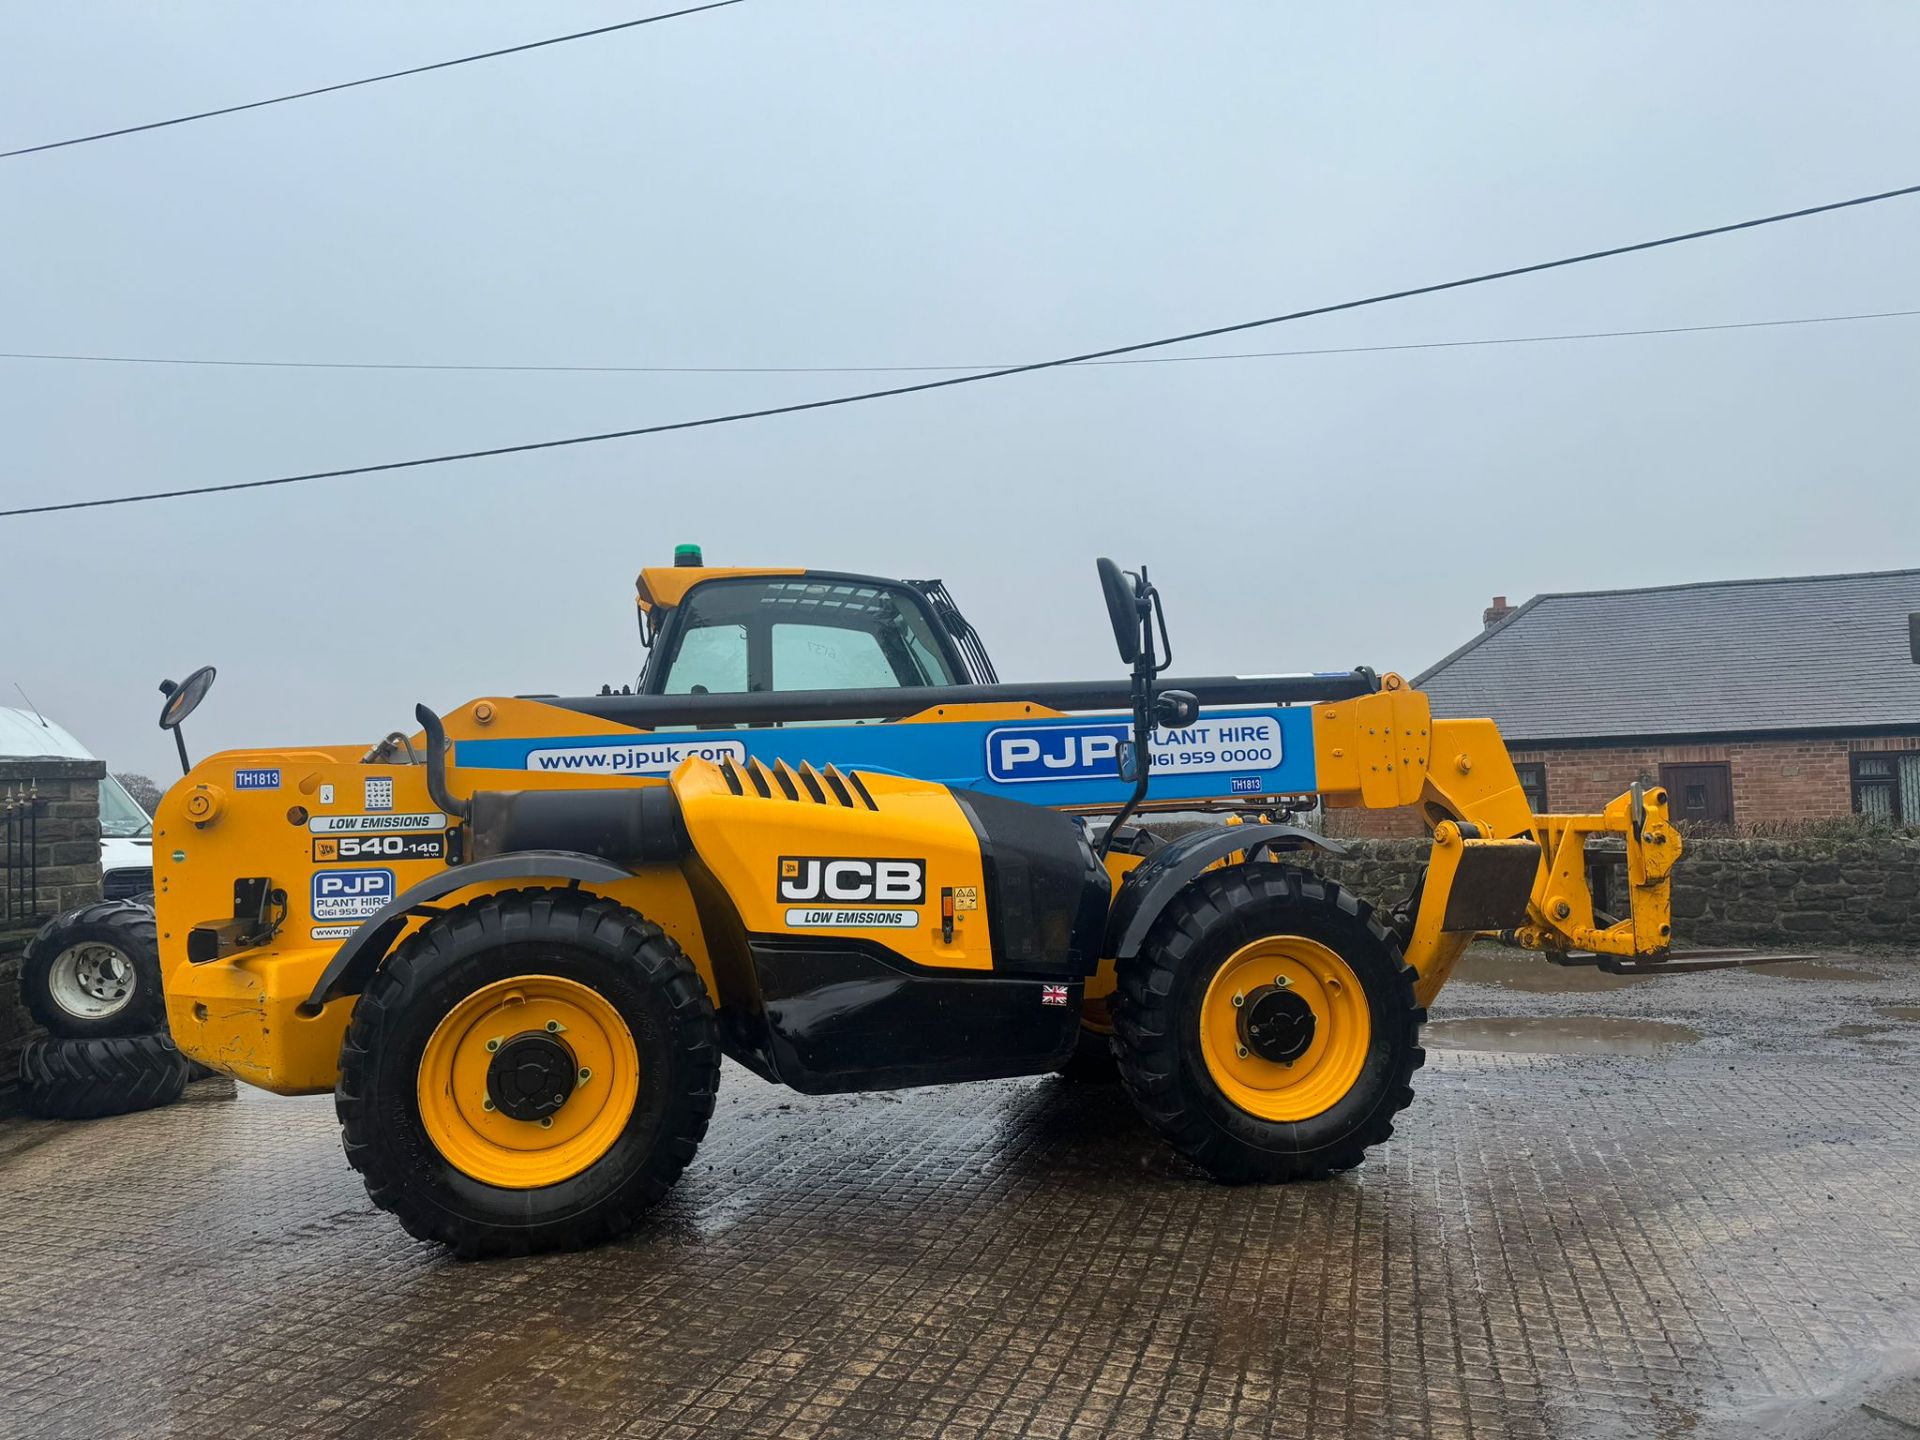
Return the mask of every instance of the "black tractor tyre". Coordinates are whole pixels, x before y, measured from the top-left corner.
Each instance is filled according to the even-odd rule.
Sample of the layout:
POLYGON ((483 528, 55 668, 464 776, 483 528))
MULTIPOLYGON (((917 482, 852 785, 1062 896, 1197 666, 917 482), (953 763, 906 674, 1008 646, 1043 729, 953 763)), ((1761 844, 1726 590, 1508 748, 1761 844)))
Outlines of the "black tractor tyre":
POLYGON ((84 1039, 139 1035, 166 1031, 165 1002, 160 973, 155 917, 151 907, 117 899, 92 903, 54 917, 33 937, 26 950, 21 969, 21 999, 36 1022, 58 1038, 84 1039))
POLYGON ((1359 1165, 1368 1149, 1391 1138, 1393 1116, 1412 1100, 1411 1077, 1426 1058, 1417 1040, 1425 1015, 1414 1000, 1415 971, 1403 961, 1399 943, 1365 903, 1332 881, 1290 866, 1255 862, 1205 872, 1173 899, 1159 916, 1137 956, 1121 960, 1115 1004, 1116 1051, 1122 1081, 1143 1118, 1174 1147, 1221 1182, 1313 1180, 1359 1165), (1301 936, 1331 949, 1360 982, 1371 1026, 1366 1051, 1354 1082, 1320 1113, 1296 1120, 1267 1120, 1233 1102, 1214 1079, 1201 1050, 1201 1003, 1215 974, 1243 947, 1268 936, 1301 936))
POLYGON ((356 1005, 343 1044, 335 1103, 346 1153, 375 1204, 393 1213, 410 1235, 446 1245, 464 1259, 586 1247, 621 1235, 666 1194, 695 1154, 713 1111, 721 1061, 716 1019, 704 986, 684 952, 660 927, 616 902, 580 890, 526 889, 485 896, 430 919, 376 973, 356 1005), (619 1014, 639 1053, 639 1091, 625 1124, 607 1151, 570 1177, 532 1188, 509 1188, 470 1176, 437 1148, 422 1117, 418 1086, 423 1054, 441 1020, 487 985, 533 975, 556 977, 592 989, 619 1014))
POLYGON ((20 1056, 21 1103, 28 1114, 47 1119, 93 1119, 156 1108, 179 1100, 187 1082, 189 1064, 166 1034, 91 1039, 37 1038, 28 1042, 20 1056))

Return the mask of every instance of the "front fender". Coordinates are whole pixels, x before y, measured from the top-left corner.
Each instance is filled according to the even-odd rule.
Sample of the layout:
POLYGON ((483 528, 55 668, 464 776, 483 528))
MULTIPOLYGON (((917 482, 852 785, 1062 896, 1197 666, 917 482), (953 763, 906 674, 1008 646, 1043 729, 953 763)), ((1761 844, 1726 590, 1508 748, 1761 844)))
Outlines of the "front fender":
POLYGON ((1314 847, 1336 856, 1347 853, 1344 846, 1304 827, 1273 824, 1219 825, 1191 833, 1159 849, 1127 875, 1110 910, 1104 954, 1114 958, 1134 957, 1164 906, 1195 877, 1230 854, 1242 851, 1314 847))
POLYGON ((460 889, 501 880, 561 879, 576 883, 610 883, 630 879, 633 872, 595 856, 565 850, 525 850, 503 854, 441 871, 407 889, 356 929, 337 950, 303 1006, 304 1013, 315 1014, 330 1000, 361 992, 415 912, 432 901, 460 889))

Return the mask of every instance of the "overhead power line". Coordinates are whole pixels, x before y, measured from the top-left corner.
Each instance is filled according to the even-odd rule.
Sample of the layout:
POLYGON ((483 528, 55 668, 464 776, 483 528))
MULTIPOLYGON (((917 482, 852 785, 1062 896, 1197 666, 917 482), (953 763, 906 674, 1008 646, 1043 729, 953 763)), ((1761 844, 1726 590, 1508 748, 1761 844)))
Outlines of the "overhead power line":
POLYGON ((1534 274, 1919 194, 1920 184, 1658 238, 1289 312, 1026 364, 802 402, 632 428, 268 478, 2 509, 0 518, 259 489, 552 449, 735 423, 834 407, 975 383, 1112 358, 1233 333, 1534 274))
POLYGON ((225 107, 0 152, 0 160, 174 126, 468 64, 611 33, 737 4, 743 0, 715 0, 706 4, 461 57, 225 107))
MULTIPOLYGON (((141 356, 55 352, 0 352, 0 360, 71 362, 127 365, 369 371, 752 375, 956 372, 1004 369, 1007 364, 817 365, 812 366, 511 364, 368 362, 141 356)), ((1308 357, 1599 340, 1832 324, 1920 316, 1920 309, 1899 310, 1662 327, 1281 350, 1164 356, 1139 356, 1078 362, 1085 365, 1155 365, 1276 358, 1308 357)))

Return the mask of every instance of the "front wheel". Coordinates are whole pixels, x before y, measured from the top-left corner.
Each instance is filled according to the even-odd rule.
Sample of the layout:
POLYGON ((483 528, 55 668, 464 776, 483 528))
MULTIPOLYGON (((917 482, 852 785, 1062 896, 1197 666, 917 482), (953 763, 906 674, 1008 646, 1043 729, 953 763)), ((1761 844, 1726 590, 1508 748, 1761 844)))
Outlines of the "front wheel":
POLYGON ((1415 974, 1369 906, 1327 879, 1272 863, 1248 863, 1204 873, 1169 903, 1136 956, 1121 962, 1115 1002, 1116 1046, 1121 1076, 1143 1117, 1174 1146, 1217 1178, 1229 1181, 1310 1179, 1358 1165, 1368 1148, 1392 1136, 1392 1116, 1412 1100, 1411 1075, 1425 1060, 1417 1041, 1424 1014, 1414 1003, 1415 974))
POLYGON ((656 925, 614 902, 577 890, 526 890, 482 897, 428 921, 377 973, 357 1004, 344 1042, 336 1100, 346 1150, 375 1203, 393 1212, 410 1233, 474 1256, 581 1247, 622 1234, 672 1186, 706 1132, 718 1080, 719 1050, 713 1010, 699 978, 679 946, 656 925))

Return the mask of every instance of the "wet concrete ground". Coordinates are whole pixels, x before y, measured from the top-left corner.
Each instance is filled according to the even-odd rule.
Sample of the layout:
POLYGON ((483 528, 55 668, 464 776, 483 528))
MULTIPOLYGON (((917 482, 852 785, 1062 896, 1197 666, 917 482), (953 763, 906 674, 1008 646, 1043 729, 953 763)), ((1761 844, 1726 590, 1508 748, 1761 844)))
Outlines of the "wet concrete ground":
POLYGON ((410 1239, 371 1205, 340 1153, 330 1102, 197 1090, 171 1110, 78 1126, 19 1121, 0 1126, 0 1435, 737 1436, 1781 1437, 1880 1440, 1920 1427, 1920 963, 1896 958, 1633 981, 1476 956, 1435 1008, 1431 1057, 1396 1139, 1353 1174, 1313 1186, 1225 1189, 1193 1173, 1140 1128, 1116 1090, 1037 1080, 814 1101, 773 1089, 729 1066, 708 1144, 671 1200, 629 1241, 582 1255, 464 1265, 410 1239))

